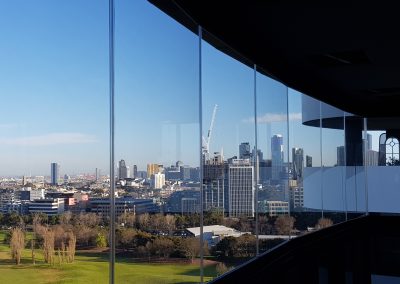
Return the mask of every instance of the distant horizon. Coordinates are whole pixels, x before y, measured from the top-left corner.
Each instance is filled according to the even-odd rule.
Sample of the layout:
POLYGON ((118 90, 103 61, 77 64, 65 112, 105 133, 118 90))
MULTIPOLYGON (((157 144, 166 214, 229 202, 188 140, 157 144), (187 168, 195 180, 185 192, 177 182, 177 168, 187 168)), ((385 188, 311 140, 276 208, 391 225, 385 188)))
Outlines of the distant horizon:
MULTIPOLYGON (((97 167, 109 173, 109 112, 108 5, 104 3, 93 4, 85 1, 74 3, 43 0, 43 6, 31 1, 21 5, 12 0, 2 3, 5 13, 0 19, 0 28, 3 40, 0 71, 0 91, 3 95, 0 129, 0 176, 47 175, 50 171, 50 163, 57 160, 61 167, 61 173, 73 175, 91 172, 97 167)), ((116 8, 115 93, 115 162, 124 159, 131 165, 136 164, 139 170, 145 170, 148 162, 170 165, 179 160, 193 167, 200 166, 200 155, 198 65, 198 37, 146 1, 120 1, 116 8)), ((304 154, 319 158, 319 129, 302 125, 302 94, 264 75, 256 73, 258 101, 254 102, 254 70, 230 57, 203 41, 202 46, 202 136, 207 137, 214 106, 218 104, 210 144, 210 153, 223 151, 226 157, 237 156, 240 142, 249 142, 253 150, 255 143, 254 115, 257 111, 258 147, 266 158, 270 157, 270 136, 277 133, 283 135, 285 163, 291 157, 287 154, 292 147, 304 148, 304 154)), ((336 147, 343 144, 343 131, 324 129, 324 164, 330 165, 336 163, 336 147)))

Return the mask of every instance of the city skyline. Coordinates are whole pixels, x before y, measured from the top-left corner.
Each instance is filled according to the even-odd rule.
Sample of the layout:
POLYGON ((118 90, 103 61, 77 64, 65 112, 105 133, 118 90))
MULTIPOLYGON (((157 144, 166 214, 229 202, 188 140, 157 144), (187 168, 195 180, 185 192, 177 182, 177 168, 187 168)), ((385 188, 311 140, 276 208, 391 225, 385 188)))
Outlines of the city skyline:
MULTIPOLYGON (((73 5, 44 0, 45 5, 37 5, 32 2, 19 5, 9 2, 1 3, 7 11, 0 20, 0 27, 3 37, 0 72, 0 92, 4 94, 0 128, 0 152, 3 162, 0 166, 0 176, 47 175, 49 162, 56 161, 62 165, 62 173, 73 175, 92 172, 99 167, 106 176, 109 170, 108 25, 108 4, 80 3, 80 10, 73 5), (14 37, 18 33, 25 37, 14 37)), ((200 165, 199 157, 200 145, 198 113, 198 37, 159 11, 140 1, 120 1, 117 18, 116 43, 115 162, 125 158, 128 165, 136 164, 140 171, 150 162, 168 165, 180 160, 194 167, 200 165), (141 10, 137 17, 131 17, 130 11, 141 10), (170 54, 179 54, 179 60, 172 58, 170 54)), ((203 41, 203 95, 203 136, 206 136, 215 104, 219 105, 210 144, 210 153, 223 150, 226 157, 238 155, 238 145, 246 141, 255 146, 254 119, 254 70, 225 55, 203 41)), ((319 141, 307 139, 318 135, 318 130, 313 127, 302 126, 301 94, 259 73, 255 75, 257 80, 257 108, 258 147, 266 157, 270 156, 270 135, 281 132, 285 138, 284 153, 293 147, 304 148, 305 154, 318 158, 319 141), (287 123, 289 122, 290 140, 287 144, 287 123)), ((336 149, 341 140, 335 134, 325 137, 332 149, 326 156, 329 165, 336 161, 336 149)))

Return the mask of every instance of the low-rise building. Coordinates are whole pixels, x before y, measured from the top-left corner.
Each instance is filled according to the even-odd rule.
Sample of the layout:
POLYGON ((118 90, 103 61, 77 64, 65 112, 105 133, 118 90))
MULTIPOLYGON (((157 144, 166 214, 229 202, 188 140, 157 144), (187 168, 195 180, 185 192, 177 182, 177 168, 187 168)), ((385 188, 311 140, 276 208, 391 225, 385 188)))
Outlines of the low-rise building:
MULTIPOLYGON (((220 225, 212 225, 208 226, 203 226, 203 240, 206 241, 209 247, 216 245, 217 243, 225 237, 239 237, 245 234, 249 234, 249 232, 242 232, 235 230, 235 229, 220 225)), ((195 227, 191 228, 186 229, 192 237, 200 237, 200 227, 195 227)))
POLYGON ((289 202, 283 201, 265 201, 264 206, 265 213, 267 213, 270 217, 282 215, 289 214, 289 202))
MULTIPOLYGON (((115 198, 115 213, 117 217, 123 214, 131 212, 135 214, 150 213, 155 213, 159 212, 159 208, 153 199, 136 199, 129 197, 124 197, 120 198, 115 198)), ((104 216, 109 216, 110 212, 110 198, 90 198, 88 206, 90 211, 104 216)))
POLYGON ((29 213, 43 213, 49 216, 51 216, 58 215, 63 213, 65 209, 64 206, 64 199, 62 198, 49 198, 45 199, 38 199, 28 203, 28 209, 29 213))

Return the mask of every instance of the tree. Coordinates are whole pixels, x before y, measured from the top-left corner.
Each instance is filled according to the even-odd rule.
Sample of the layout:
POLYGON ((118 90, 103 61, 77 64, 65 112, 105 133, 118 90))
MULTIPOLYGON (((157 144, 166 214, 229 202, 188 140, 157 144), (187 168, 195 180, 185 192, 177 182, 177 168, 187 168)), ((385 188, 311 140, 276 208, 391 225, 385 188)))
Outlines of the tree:
POLYGON ((193 264, 193 262, 194 258, 199 255, 200 251, 200 240, 197 238, 185 238, 187 239, 182 239, 181 245, 181 249, 186 258, 190 259, 193 264))
POLYGON ((262 234, 268 234, 269 225, 268 222, 268 217, 264 215, 260 215, 259 218, 259 233, 262 234))
POLYGON ((216 271, 218 276, 219 276, 227 272, 228 270, 229 272, 229 270, 225 264, 221 262, 219 262, 216 266, 216 271))
POLYGON ((46 215, 42 213, 34 213, 32 217, 32 221, 33 229, 35 233, 38 233, 38 229, 37 227, 42 225, 46 220, 47 222, 47 215, 46 215))
POLYGON ((389 160, 387 160, 387 166, 400 166, 400 160, 393 157, 389 157, 389 160))
POLYGON ((226 257, 233 257, 236 255, 237 249, 237 238, 230 236, 228 236, 219 241, 213 249, 213 254, 217 256, 226 257))
POLYGON ((57 226, 52 226, 52 229, 54 233, 55 243, 55 248, 61 248, 61 244, 66 241, 66 233, 64 229, 61 225, 55 225, 57 226))
POLYGON ((150 224, 152 229, 158 231, 162 231, 166 230, 165 217, 161 214, 155 214, 151 216, 150 220, 150 224))
POLYGON ((205 213, 204 220, 204 224, 207 225, 218 225, 223 224, 224 220, 224 215, 222 211, 220 210, 213 209, 213 210, 208 211, 205 213))
POLYGON ((320 218, 317 223, 315 227, 317 228, 315 229, 321 229, 329 227, 333 225, 333 221, 331 219, 327 218, 320 218))
POLYGON ((86 225, 77 225, 79 226, 74 226, 74 232, 77 239, 78 244, 82 246, 89 246, 89 243, 94 240, 97 234, 97 230, 86 225))
POLYGON ((139 228, 144 231, 149 231, 150 219, 150 217, 148 213, 145 213, 140 215, 139 216, 138 218, 139 228))
POLYGON ((14 259, 17 265, 19 265, 21 260, 22 251, 23 251, 25 245, 24 240, 24 232, 19 228, 15 228, 11 230, 11 238, 10 245, 12 258, 14 259))
POLYGON ((176 219, 174 215, 166 215, 165 218, 165 227, 167 230, 170 236, 172 236, 173 229, 174 231, 176 227, 176 219))
POLYGON ((163 256, 164 258, 169 257, 169 255, 173 252, 174 248, 174 244, 172 240, 162 237, 156 239, 151 243, 150 248, 151 253, 158 256, 159 257, 163 256))
POLYGON ((124 228, 117 231, 117 242, 122 248, 126 250, 127 249, 134 246, 134 239, 137 233, 136 230, 129 228, 124 228))
POLYGON ((53 264, 54 260, 53 258, 54 256, 54 247, 55 237, 54 233, 51 229, 47 229, 43 236, 43 243, 44 259, 46 263, 53 264))
POLYGON ((97 226, 100 224, 101 220, 100 216, 94 213, 80 213, 79 215, 73 216, 75 217, 73 221, 74 221, 75 225, 86 226, 92 228, 97 226))
POLYGON ((292 231, 294 226, 295 218, 288 215, 279 215, 275 222, 275 228, 278 233, 278 234, 285 235, 290 235, 292 231))
POLYGON ((74 232, 68 232, 67 235, 68 244, 66 249, 67 253, 67 261, 68 263, 72 263, 74 261, 76 248, 76 236, 72 233, 74 232))
POLYGON ((119 216, 118 217, 118 223, 121 224, 123 223, 125 227, 129 227, 133 228, 135 227, 136 219, 136 215, 132 212, 126 212, 119 216))
POLYGON ((96 237, 95 243, 96 241, 96 247, 99 248, 103 248, 107 247, 107 239, 105 235, 101 233, 98 233, 96 237))
POLYGON ((66 226, 70 225, 70 223, 72 219, 72 212, 70 211, 66 211, 60 216, 59 221, 61 225, 66 226))
POLYGON ((255 256, 256 250, 256 238, 254 235, 246 234, 237 238, 236 247, 234 251, 234 256, 237 257, 251 257, 255 256))
POLYGON ((15 212, 10 212, 12 213, 7 213, 4 217, 4 224, 8 225, 6 226, 10 226, 17 227, 20 223, 20 216, 19 214, 15 212))

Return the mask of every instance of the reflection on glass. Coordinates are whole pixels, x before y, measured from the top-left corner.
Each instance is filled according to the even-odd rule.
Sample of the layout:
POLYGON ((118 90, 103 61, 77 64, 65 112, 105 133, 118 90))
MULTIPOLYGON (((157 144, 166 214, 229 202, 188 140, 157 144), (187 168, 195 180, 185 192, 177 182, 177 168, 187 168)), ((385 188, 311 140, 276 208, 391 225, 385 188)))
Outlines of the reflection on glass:
POLYGON ((321 102, 322 157, 322 183, 324 219, 330 220, 325 222, 339 223, 345 221, 346 215, 344 181, 346 149, 345 140, 343 111, 321 102))
POLYGON ((366 128, 367 128, 365 140, 365 165, 367 176, 367 180, 368 206, 369 212, 384 212, 399 213, 399 208, 397 200, 400 196, 398 188, 400 184, 399 163, 399 146, 398 142, 400 137, 397 130, 388 128, 388 125, 377 119, 373 118, 367 118, 366 128))
MULTIPOLYGON (((291 164, 289 162, 289 149, 288 144, 289 140, 288 123, 287 87, 280 83, 259 73, 257 75, 257 140, 258 147, 257 151, 258 163, 258 174, 259 178, 257 186, 258 187, 259 233, 259 246, 261 252, 268 250, 291 236, 293 232, 295 219, 290 215, 291 203, 290 193, 292 188, 289 181, 293 181, 291 164)), ((299 160, 298 178, 302 175, 301 161, 299 160)), ((297 155, 301 156, 300 150, 297 155)))
POLYGON ((204 41, 202 46, 203 110, 203 197, 204 225, 203 229, 208 251, 205 256, 217 262, 215 268, 218 275, 225 273, 230 269, 248 260, 256 255, 255 217, 255 169, 253 160, 255 156, 254 119, 254 71, 248 67, 218 51, 204 41))
POLYGON ((323 207, 322 200, 322 187, 321 152, 320 106, 320 102, 312 98, 289 88, 288 99, 289 111, 289 127, 291 156, 289 155, 291 167, 290 193, 291 199, 291 213, 296 219, 295 228, 302 234, 321 226, 318 221, 322 218, 322 211, 323 207))
MULTIPOLYGON (((115 118, 116 122, 115 143, 116 190, 117 194, 116 199, 116 282, 127 283, 198 283, 200 279, 200 203, 199 106, 198 75, 199 63, 198 36, 194 34, 157 9, 147 1, 116 1, 116 91, 115 118)), ((208 261, 205 268, 205 282, 215 275, 215 264, 208 261)), ((209 255, 206 247, 205 255, 209 255)))

